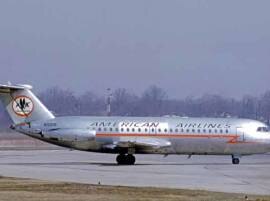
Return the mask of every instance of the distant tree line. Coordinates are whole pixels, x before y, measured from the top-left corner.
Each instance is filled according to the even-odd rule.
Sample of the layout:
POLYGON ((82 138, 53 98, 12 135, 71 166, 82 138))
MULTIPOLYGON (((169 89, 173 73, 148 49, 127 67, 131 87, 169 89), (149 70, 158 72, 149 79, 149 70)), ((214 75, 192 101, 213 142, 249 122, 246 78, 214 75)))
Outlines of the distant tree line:
MULTIPOLYGON (((225 97, 218 95, 206 94, 200 97, 187 97, 184 99, 171 99, 163 89, 156 86, 151 86, 140 95, 133 94, 126 89, 122 88, 117 89, 112 92, 111 107, 111 115, 116 116, 160 116, 169 115, 195 117, 235 117, 257 119, 269 123, 270 121, 270 90, 258 97, 247 95, 239 99, 225 97)), ((56 87, 52 87, 39 94, 41 100, 56 116, 71 115, 89 115, 106 116, 106 96, 101 96, 89 91, 81 95, 75 95, 74 92, 56 87)), ((2 122, 7 122, 3 107, 0 107, 0 117, 2 122)))

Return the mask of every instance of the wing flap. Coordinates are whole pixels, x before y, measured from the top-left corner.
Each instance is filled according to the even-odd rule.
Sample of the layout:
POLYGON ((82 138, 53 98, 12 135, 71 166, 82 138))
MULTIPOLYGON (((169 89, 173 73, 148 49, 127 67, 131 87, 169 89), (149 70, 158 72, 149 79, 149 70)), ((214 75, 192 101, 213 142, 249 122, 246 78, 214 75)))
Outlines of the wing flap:
POLYGON ((136 141, 136 145, 141 146, 149 147, 158 148, 162 148, 169 147, 171 146, 171 142, 167 140, 162 139, 148 138, 137 138, 136 141))

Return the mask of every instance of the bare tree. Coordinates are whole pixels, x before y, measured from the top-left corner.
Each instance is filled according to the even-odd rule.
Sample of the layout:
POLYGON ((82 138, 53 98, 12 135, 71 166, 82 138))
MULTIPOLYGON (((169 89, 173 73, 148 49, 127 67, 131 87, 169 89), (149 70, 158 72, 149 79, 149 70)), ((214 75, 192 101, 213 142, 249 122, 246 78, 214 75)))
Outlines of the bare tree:
POLYGON ((197 100, 196 102, 199 106, 198 105, 199 112, 198 110, 197 115, 202 114, 205 116, 210 117, 210 116, 215 117, 223 117, 230 112, 229 107, 228 100, 225 98, 218 95, 212 95, 206 94, 197 100))
POLYGON ((241 117, 248 118, 256 118, 256 111, 257 99, 254 97, 247 95, 243 97, 241 103, 242 101, 241 113, 241 117))
POLYGON ((40 98, 44 103, 50 110, 57 115, 78 115, 80 110, 79 107, 79 103, 73 92, 69 90, 64 90, 57 87, 52 87, 43 92, 39 95, 40 98))
POLYGON ((86 92, 78 98, 80 115, 103 115, 105 111, 105 102, 103 101, 104 99, 99 97, 94 93, 90 92, 86 92))
POLYGON ((128 92, 127 89, 121 88, 119 88, 114 91, 112 95, 113 99, 112 104, 112 113, 113 115, 126 116, 134 116, 135 111, 138 103, 138 97, 135 95, 128 92))
POLYGON ((169 99, 168 98, 167 93, 162 89, 156 86, 151 86, 143 93, 139 104, 138 103, 138 108, 137 112, 142 116, 158 116, 165 115, 166 113, 165 109, 164 111, 165 105, 165 100, 169 99))
MULTIPOLYGON (((166 92, 163 89, 156 86, 150 86, 140 97, 122 88, 117 89, 113 92, 112 107, 112 114, 122 116, 151 116, 174 115, 195 117, 222 117, 226 116, 241 117, 261 120, 270 123, 270 91, 268 91, 258 98, 251 96, 245 96, 239 100, 231 98, 227 98, 217 95, 212 95, 206 94, 199 98, 189 97, 182 99, 169 99, 166 92)), ((106 111, 106 104, 105 97, 100 97, 92 92, 87 92, 79 96, 75 96, 73 92, 69 90, 64 90, 57 87, 52 87, 39 94, 39 96, 44 104, 58 116, 63 115, 105 115, 106 111)), ((6 128, 11 122, 2 105, 0 107, 0 126, 4 124, 6 128)))
POLYGON ((268 91, 262 95, 260 102, 261 112, 262 116, 267 123, 269 124, 270 122, 270 91, 268 91))

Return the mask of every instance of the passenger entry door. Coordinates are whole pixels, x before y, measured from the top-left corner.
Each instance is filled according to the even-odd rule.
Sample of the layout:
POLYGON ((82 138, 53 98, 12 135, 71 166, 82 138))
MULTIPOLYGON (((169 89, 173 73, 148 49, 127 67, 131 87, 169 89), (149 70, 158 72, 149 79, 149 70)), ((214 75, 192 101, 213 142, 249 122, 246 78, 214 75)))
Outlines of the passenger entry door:
POLYGON ((244 142, 245 140, 245 133, 242 127, 237 127, 239 128, 236 128, 237 135, 238 137, 237 141, 244 142))

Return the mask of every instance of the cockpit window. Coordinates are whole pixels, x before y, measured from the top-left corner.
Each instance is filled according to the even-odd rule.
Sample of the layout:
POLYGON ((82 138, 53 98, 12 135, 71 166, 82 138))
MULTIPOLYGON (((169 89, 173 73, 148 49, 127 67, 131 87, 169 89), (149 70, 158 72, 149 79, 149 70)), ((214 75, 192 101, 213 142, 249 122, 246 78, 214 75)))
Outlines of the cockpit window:
POLYGON ((260 132, 269 132, 269 127, 258 127, 257 131, 260 132))

